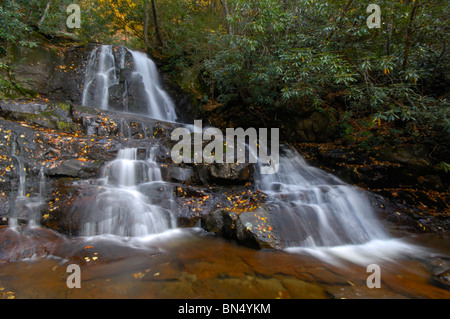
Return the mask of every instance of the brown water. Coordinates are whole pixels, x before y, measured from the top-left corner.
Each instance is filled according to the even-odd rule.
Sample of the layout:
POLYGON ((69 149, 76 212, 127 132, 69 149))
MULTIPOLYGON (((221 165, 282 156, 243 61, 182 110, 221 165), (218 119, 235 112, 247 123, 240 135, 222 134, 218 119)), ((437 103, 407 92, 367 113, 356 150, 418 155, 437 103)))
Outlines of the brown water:
POLYGON ((409 241, 419 243, 430 252, 425 259, 419 259, 414 256, 400 257, 394 261, 380 261, 381 275, 381 288, 368 288, 366 282, 370 273, 366 272, 366 266, 343 261, 338 265, 330 264, 306 254, 290 253, 283 251, 254 250, 223 239, 206 236, 203 232, 191 230, 177 230, 150 240, 131 243, 115 239, 66 239, 56 242, 53 253, 56 257, 34 257, 30 259, 0 263, 0 298, 169 298, 186 299, 209 298, 266 298, 270 299, 287 298, 450 298, 450 292, 440 280, 430 274, 430 270, 450 260, 450 249, 449 240, 435 235, 424 235, 412 237, 409 241), (68 264, 81 265, 81 288, 68 288, 66 282, 70 273, 66 272, 68 264))

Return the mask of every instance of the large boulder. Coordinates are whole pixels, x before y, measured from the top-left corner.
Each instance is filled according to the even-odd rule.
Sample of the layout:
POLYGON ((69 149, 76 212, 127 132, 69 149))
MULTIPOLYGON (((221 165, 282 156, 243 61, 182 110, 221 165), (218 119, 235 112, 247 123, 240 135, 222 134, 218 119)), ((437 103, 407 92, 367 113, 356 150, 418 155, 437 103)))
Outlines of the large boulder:
POLYGON ((202 227, 207 231, 232 239, 236 240, 240 243, 247 246, 260 249, 279 249, 281 244, 276 233, 272 223, 272 219, 268 207, 262 205, 252 210, 244 211, 231 209, 217 208, 202 216, 202 227))

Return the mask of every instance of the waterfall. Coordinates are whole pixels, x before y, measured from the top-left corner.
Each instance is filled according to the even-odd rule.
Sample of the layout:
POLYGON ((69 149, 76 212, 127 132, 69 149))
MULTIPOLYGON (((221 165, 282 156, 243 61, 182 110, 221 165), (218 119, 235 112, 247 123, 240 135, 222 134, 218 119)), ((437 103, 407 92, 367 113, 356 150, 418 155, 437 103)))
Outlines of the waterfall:
POLYGON ((367 199, 360 191, 353 187, 344 183, 334 176, 314 167, 308 165, 304 159, 296 152, 290 149, 282 149, 279 170, 276 174, 266 175, 261 175, 261 187, 263 191, 270 195, 272 208, 276 211, 288 231, 282 232, 285 236, 285 246, 335 246, 347 244, 362 244, 374 239, 384 239, 388 237, 380 223, 376 219, 367 199))
POLYGON ((106 164, 103 170, 102 177, 99 181, 101 191, 98 195, 89 214, 90 220, 84 224, 83 234, 87 236, 110 234, 125 237, 139 237, 161 233, 176 226, 175 218, 171 210, 171 194, 162 179, 159 166, 155 161, 154 153, 158 149, 154 147, 149 151, 150 156, 144 160, 138 160, 137 148, 126 148, 119 151, 115 160, 106 164), (157 191, 164 192, 164 200, 156 201, 157 191))
POLYGON ((142 76, 142 79, 147 97, 147 115, 153 118, 175 122, 176 117, 174 104, 168 95, 162 87, 160 83, 158 70, 154 62, 147 57, 145 53, 130 50, 131 54, 132 54, 136 73, 142 76))
POLYGON ((135 113, 140 113, 155 119, 173 122, 176 120, 175 106, 169 95, 164 90, 159 79, 160 75, 154 62, 144 53, 132 50, 119 46, 116 53, 112 45, 103 45, 91 52, 86 68, 84 85, 82 97, 82 105, 87 106, 97 107, 104 110, 110 110, 114 104, 113 109, 135 113), (132 72, 128 72, 126 60, 127 52, 132 56, 132 72))
POLYGON ((45 167, 43 166, 42 165, 39 171, 39 189, 38 198, 42 199, 45 197, 47 188, 47 181, 45 175, 45 167))
POLYGON ((17 197, 20 198, 24 198, 26 195, 26 185, 27 181, 26 176, 26 169, 22 160, 18 157, 16 157, 18 164, 19 183, 17 197))
MULTIPOLYGON (((9 220, 9 226, 14 229, 19 225, 19 219, 28 221, 28 226, 35 227, 39 225, 40 221, 42 208, 45 204, 45 195, 46 183, 44 167, 42 166, 39 172, 38 192, 31 196, 33 194, 27 194, 27 171, 23 159, 18 155, 12 155, 18 162, 17 170, 19 181, 17 188, 17 193, 12 192, 11 197, 11 210, 13 213, 9 220)), ((13 154, 16 154, 16 148, 12 147, 13 154)))
POLYGON ((102 45, 99 51, 99 48, 94 49, 90 56, 86 71, 84 88, 82 98, 82 105, 86 106, 93 105, 99 107, 100 109, 107 110, 109 103, 109 89, 112 85, 117 84, 119 80, 115 65, 115 60, 112 49, 112 46, 102 45), (93 94, 89 95, 89 91, 92 85, 96 85, 93 94), (98 54, 98 62, 96 60, 98 54))
MULTIPOLYGON (((171 197, 172 191, 161 178, 161 173, 155 157, 156 147, 149 149, 145 159, 138 159, 137 148, 126 148, 119 151, 115 160, 107 163, 104 167, 99 183, 101 191, 97 196, 84 225, 83 232, 86 236, 109 234, 126 237, 139 237, 163 232, 176 226, 171 206, 172 202, 171 197)), ((155 119, 169 121, 176 121, 175 105, 162 87, 155 63, 143 53, 131 50, 121 46, 115 47, 108 45, 102 45, 91 52, 86 68, 85 83, 82 98, 82 104, 107 110, 111 109, 134 113, 140 113, 155 119)), ((123 137, 131 136, 129 124, 125 121, 119 125, 123 137)))
POLYGON ((274 223, 278 230, 282 244, 290 251, 307 252, 324 259, 335 261, 331 256, 336 256, 365 264, 376 256, 382 258, 394 257, 399 254, 418 250, 411 245, 392 239, 376 216, 366 195, 359 189, 343 182, 336 177, 320 169, 309 165, 303 157, 296 151, 285 147, 280 149, 280 164, 278 173, 258 176, 257 187, 268 195, 268 204, 273 214, 276 215, 274 223))

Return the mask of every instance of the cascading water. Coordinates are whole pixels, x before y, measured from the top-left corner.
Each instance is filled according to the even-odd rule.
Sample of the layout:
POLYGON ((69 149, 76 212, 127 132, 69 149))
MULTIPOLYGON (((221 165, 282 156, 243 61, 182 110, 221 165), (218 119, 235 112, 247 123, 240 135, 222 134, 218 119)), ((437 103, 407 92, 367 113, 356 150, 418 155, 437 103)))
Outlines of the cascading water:
POLYGON ((356 262, 366 263, 375 256, 385 258, 413 250, 411 246, 399 241, 392 240, 381 224, 376 218, 368 200, 361 190, 346 184, 334 176, 324 171, 309 165, 298 152, 287 148, 281 149, 279 170, 276 174, 260 176, 259 188, 269 195, 269 203, 272 213, 277 216, 275 223, 283 245, 290 251, 307 252, 326 259, 333 255, 356 262))
POLYGON ((110 234, 125 237, 139 237, 161 233, 169 229, 174 228, 176 224, 170 208, 171 201, 169 193, 165 194, 164 202, 158 202, 154 200, 156 190, 164 189, 165 183, 161 178, 160 169, 154 159, 153 153, 157 148, 150 149, 150 156, 145 160, 138 160, 137 148, 126 148, 119 151, 116 159, 108 163, 103 170, 103 177, 100 182, 101 191, 97 197, 89 215, 92 220, 85 223, 83 233, 87 236, 110 234))
POLYGON ((286 246, 334 246, 346 244, 361 244, 374 239, 388 238, 386 234, 374 215, 367 200, 357 189, 345 184, 335 177, 317 168, 308 165, 304 159, 297 153, 287 148, 280 158, 279 170, 276 174, 266 175, 261 175, 261 187, 263 191, 269 194, 272 201, 273 208, 277 210, 280 217, 286 219, 286 224, 295 229, 294 234, 288 233, 285 242, 286 246))
MULTIPOLYGON (((98 195, 92 208, 88 220, 84 225, 83 233, 87 236, 109 234, 127 237, 139 237, 163 232, 175 226, 175 222, 171 209, 170 191, 162 180, 158 165, 155 161, 154 153, 155 147, 150 150, 146 160, 138 159, 137 148, 125 148, 118 152, 116 159, 106 164, 100 182, 102 190, 98 195), (158 190, 165 190, 164 201, 156 201, 158 190)), ((102 45, 92 51, 86 68, 85 83, 82 98, 82 105, 97 107, 106 110, 110 108, 112 101, 116 98, 114 109, 129 112, 140 113, 155 119, 175 122, 176 116, 174 104, 168 95, 161 86, 157 69, 154 63, 146 54, 138 52, 119 46, 102 45)), ((129 125, 125 120, 120 126, 121 134, 126 137, 131 134, 129 125)))
POLYGON ((117 47, 118 52, 117 54, 111 45, 103 45, 91 52, 86 69, 85 82, 82 97, 82 105, 96 107, 106 110, 110 109, 111 105, 111 100, 116 99, 116 104, 114 109, 135 113, 140 113, 155 119, 173 122, 177 119, 174 104, 170 97, 161 86, 158 70, 154 62, 144 53, 127 49, 121 46, 117 47), (127 53, 131 54, 133 67, 131 73, 127 72, 126 57, 127 53))
POLYGON ((82 105, 86 106, 93 105, 104 110, 108 109, 109 93, 109 88, 113 85, 119 82, 118 73, 117 75, 115 60, 111 46, 103 45, 99 48, 94 49, 91 53, 86 71, 84 88, 82 98, 82 105), (89 94, 92 85, 96 85, 93 94, 89 94), (97 59, 97 54, 98 56, 98 62, 97 59))
POLYGON ((132 53, 136 73, 142 76, 142 79, 147 97, 147 115, 153 118, 175 122, 176 117, 174 104, 169 96, 161 86, 158 71, 154 62, 148 58, 146 54, 139 52, 130 50, 131 55, 132 53))
POLYGON ((27 170, 22 159, 18 156, 14 155, 14 157, 18 163, 17 172, 19 176, 19 183, 17 187, 17 193, 12 195, 11 206, 14 213, 9 220, 9 225, 12 229, 19 225, 18 220, 20 219, 28 221, 28 226, 33 227, 39 225, 41 214, 41 210, 45 203, 44 201, 46 185, 47 181, 46 182, 44 167, 41 167, 38 177, 39 178, 38 187, 38 191, 32 197, 31 194, 27 194, 27 170))

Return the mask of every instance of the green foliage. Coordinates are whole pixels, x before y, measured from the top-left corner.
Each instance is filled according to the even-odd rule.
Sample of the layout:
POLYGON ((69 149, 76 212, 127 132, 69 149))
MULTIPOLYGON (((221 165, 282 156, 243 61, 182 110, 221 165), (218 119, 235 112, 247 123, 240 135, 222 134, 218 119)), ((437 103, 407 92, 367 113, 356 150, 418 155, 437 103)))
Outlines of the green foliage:
POLYGON ((10 42, 23 41, 25 36, 30 30, 27 25, 23 21, 23 14, 21 11, 21 6, 17 2, 13 1, 6 1, 0 5, 0 23, 2 27, 0 29, 0 45, 3 47, 5 43, 10 42))
POLYGON ((226 106, 238 105, 259 107, 269 115, 274 112, 288 113, 303 106, 351 111, 355 117, 371 116, 375 122, 384 121, 424 122, 435 119, 444 130, 447 126, 447 113, 435 106, 446 104, 445 96, 449 81, 447 72, 449 65, 447 16, 441 13, 449 10, 449 2, 442 0, 432 2, 379 0, 375 2, 381 7, 381 29, 369 29, 366 24, 367 16, 367 5, 357 1, 341 0, 332 1, 318 0, 234 0, 220 1, 154 0, 162 44, 158 43, 156 27, 149 0, 132 1, 124 0, 85 1, 83 5, 83 19, 89 22, 90 27, 79 31, 85 38, 102 42, 125 40, 128 46, 145 47, 163 62, 162 69, 173 76, 186 89, 198 94, 202 103, 215 100, 226 106), (200 80, 206 85, 198 93, 200 80), (333 96, 341 96, 339 100, 329 99, 333 96), (148 30, 143 26, 148 23, 148 30))
MULTIPOLYGON (((82 10, 82 28, 76 31, 84 41, 123 44, 136 49, 145 49, 158 59, 164 71, 197 97, 202 105, 221 105, 225 108, 237 107, 245 112, 256 108, 262 117, 274 118, 279 114, 286 118, 298 111, 316 109, 338 114, 349 114, 352 118, 371 119, 372 125, 384 122, 400 123, 414 135, 416 126, 426 127, 444 134, 450 133, 448 95, 449 79, 448 24, 449 1, 406 0, 402 1, 382 0, 373 1, 381 7, 381 28, 369 29, 366 24, 368 3, 350 0, 153 0, 88 0, 80 3, 82 10)), ((33 46, 32 32, 37 29, 44 33, 58 30, 68 14, 62 8, 71 0, 4 0, 0 6, 0 54, 11 41, 33 46)), ((344 137, 352 134, 352 126, 346 116, 338 116, 344 137)), ((0 85, 8 86, 4 77, 0 85)))
POLYGON ((382 9, 382 27, 378 29, 369 29, 366 24, 367 16, 366 5, 356 1, 341 0, 337 1, 309 0, 284 1, 260 0, 230 0, 229 32, 214 32, 208 39, 214 53, 211 58, 205 60, 205 67, 210 77, 210 84, 216 88, 218 98, 223 103, 255 105, 264 106, 269 113, 276 105, 278 112, 306 104, 317 108, 326 106, 328 97, 332 95, 340 95, 344 99, 327 106, 336 109, 352 110, 355 117, 372 115, 374 121, 401 121, 433 126, 447 133, 449 128, 447 95, 449 62, 448 45, 448 17, 442 12, 448 12, 449 5, 448 1, 407 1, 403 3, 387 0, 376 1, 382 9))
POLYGON ((12 43, 31 48, 38 46, 41 39, 37 32, 47 35, 56 33, 60 31, 65 31, 65 23, 67 16, 65 9, 67 4, 72 3, 72 1, 68 0, 5 0, 0 3, 0 59, 0 88, 2 97, 10 97, 28 95, 35 95, 35 92, 24 89, 20 84, 15 81, 15 75, 13 65, 10 61, 12 57, 8 56, 9 52, 8 49, 12 43))
POLYGON ((450 164, 449 164, 445 162, 441 162, 439 165, 440 169, 441 169, 446 173, 450 172, 450 164))
POLYGON ((0 45, 5 45, 9 42, 14 42, 26 46, 35 46, 36 42, 33 37, 32 33, 37 30, 43 33, 53 33, 59 31, 65 31, 65 23, 67 16, 65 9, 67 5, 74 1, 69 0, 4 0, 0 5, 0 23, 2 27, 0 30, 0 45))

